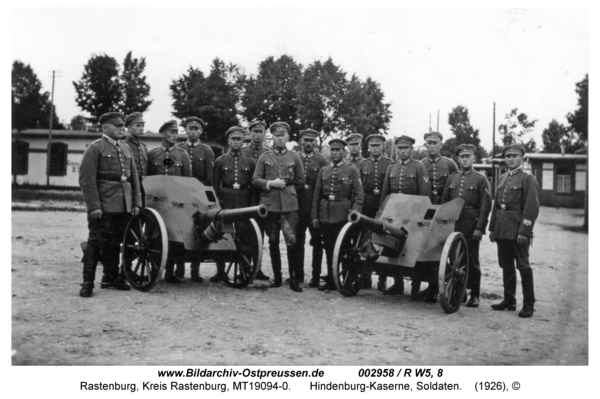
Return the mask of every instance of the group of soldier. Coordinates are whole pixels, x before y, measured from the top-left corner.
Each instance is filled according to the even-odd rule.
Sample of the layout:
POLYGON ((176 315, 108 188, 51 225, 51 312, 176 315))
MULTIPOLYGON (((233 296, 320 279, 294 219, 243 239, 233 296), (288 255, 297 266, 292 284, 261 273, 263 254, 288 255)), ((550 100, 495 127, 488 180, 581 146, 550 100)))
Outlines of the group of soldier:
MULTIPOLYGON (((289 270, 289 287, 296 292, 303 292, 306 231, 310 232, 312 252, 312 269, 308 287, 327 292, 335 290, 332 261, 336 239, 352 209, 374 219, 390 194, 398 193, 428 197, 433 204, 441 204, 461 197, 465 203, 454 228, 467 238, 470 269, 468 285, 471 297, 462 299, 470 307, 479 307, 481 276, 479 248, 491 211, 490 240, 497 243, 499 264, 503 271, 504 301, 491 306, 495 310, 516 310, 516 267, 520 271, 524 298, 520 317, 532 317, 534 301, 533 276, 529 261, 529 248, 538 211, 537 183, 534 177, 521 169, 525 150, 522 145, 508 145, 501 150, 509 170, 500 178, 493 207, 489 183, 486 177, 473 169, 477 149, 471 144, 459 144, 454 151, 460 165, 440 154, 444 137, 438 131, 424 134, 428 156, 420 161, 411 158, 415 139, 404 135, 395 139, 398 161, 386 157, 384 152, 385 136, 374 134, 364 138, 370 157, 362 159, 363 134, 353 133, 342 139, 334 138, 329 141, 330 161, 315 149, 318 132, 309 128, 299 132, 301 152, 288 151, 290 127, 286 122, 274 122, 268 129, 274 138, 271 149, 264 145, 266 122, 253 121, 247 129, 235 125, 226 131, 228 152, 216 159, 211 148, 199 140, 206 124, 198 117, 189 117, 182 122, 188 140, 177 145, 178 123, 172 119, 158 129, 164 140, 159 147, 148 151, 142 139, 145 126, 142 114, 134 113, 126 117, 118 113, 107 113, 100 118, 103 135, 85 150, 80 171, 80 182, 88 212, 89 236, 83 259, 83 281, 80 296, 92 296, 96 266, 101 257, 104 270, 100 288, 130 289, 119 269, 119 239, 129 217, 138 215, 143 202, 143 177, 151 175, 171 175, 192 177, 213 188, 225 210, 263 204, 269 209, 267 217, 258 222, 268 241, 273 274, 272 288, 283 285, 280 235, 284 237, 289 270), (322 285, 321 269, 324 251, 326 256, 327 274, 322 285), (122 141, 126 128, 128 133, 122 141)), ((411 299, 436 302, 438 287, 429 264, 417 264, 412 277, 411 299), (429 279, 429 287, 420 290, 421 279, 429 279)), ((404 291, 404 276, 392 269, 378 270, 378 289, 389 295, 401 295, 404 291), (386 287, 387 276, 394 278, 393 286, 386 287)), ((175 254, 168 257, 164 279, 168 283, 179 283, 185 274, 184 261, 175 254)), ((374 262, 380 254, 367 238, 361 245, 367 262, 374 262)), ((202 282, 198 262, 192 262, 190 269, 192 281, 202 282)), ((217 272, 210 280, 215 283, 224 279, 224 265, 217 262, 217 272)), ((360 281, 361 288, 372 288, 370 271, 360 281)), ((271 280, 259 270, 256 279, 271 280)))

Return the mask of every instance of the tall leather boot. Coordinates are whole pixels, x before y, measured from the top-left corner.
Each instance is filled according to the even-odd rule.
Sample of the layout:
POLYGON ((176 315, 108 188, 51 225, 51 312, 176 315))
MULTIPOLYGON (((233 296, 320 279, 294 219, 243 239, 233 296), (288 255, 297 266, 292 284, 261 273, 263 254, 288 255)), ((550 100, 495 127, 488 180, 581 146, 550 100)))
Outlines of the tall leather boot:
POLYGON ((524 304, 530 304, 533 310, 533 304, 535 303, 534 286, 533 272, 531 268, 527 269, 523 269, 519 270, 521 278, 523 295, 524 297, 524 304))
POLYGON ((199 274, 200 262, 196 261, 192 261, 194 262, 191 262, 191 280, 198 283, 202 283, 204 281, 202 277, 199 274))
POLYGON ((288 268, 290 276, 290 289, 296 292, 302 292, 302 287, 300 287, 298 278, 299 270, 303 265, 303 261, 301 264, 299 257, 299 252, 296 248, 292 247, 287 247, 288 268))
POLYGON ((176 267, 175 274, 179 279, 183 279, 185 274, 185 264, 183 261, 179 260, 176 263, 176 267))
POLYGON ((178 284, 182 281, 174 274, 174 269, 175 265, 173 259, 169 257, 167 260, 167 262, 165 270, 164 280, 169 283, 173 283, 178 284))
POLYGON ((309 283, 309 287, 314 288, 318 288, 320 284, 320 278, 322 262, 323 254, 323 249, 320 247, 313 247, 312 254, 313 254, 312 259, 312 277, 309 283))
POLYGON ((517 301, 516 300, 516 290, 517 280, 516 271, 514 267, 510 268, 506 267, 502 269, 503 274, 504 294, 504 299, 506 303, 512 305, 516 305, 517 301))
MULTIPOLYGON (((210 282, 219 282, 224 280, 225 278, 225 264, 222 260, 217 260, 216 262, 216 266, 217 270, 216 274, 210 278, 210 282)), ((193 269, 192 272, 193 274, 193 269)))
POLYGON ((274 276, 274 280, 271 284, 271 287, 275 288, 276 287, 280 287, 282 284, 282 275, 281 268, 282 268, 280 251, 278 244, 275 246, 270 246, 269 249, 272 266, 274 276))
POLYGON ((85 262, 83 268, 83 284, 81 285, 80 294, 81 297, 92 297, 92 291, 94 287, 94 281, 96 266, 96 264, 91 262, 85 262))

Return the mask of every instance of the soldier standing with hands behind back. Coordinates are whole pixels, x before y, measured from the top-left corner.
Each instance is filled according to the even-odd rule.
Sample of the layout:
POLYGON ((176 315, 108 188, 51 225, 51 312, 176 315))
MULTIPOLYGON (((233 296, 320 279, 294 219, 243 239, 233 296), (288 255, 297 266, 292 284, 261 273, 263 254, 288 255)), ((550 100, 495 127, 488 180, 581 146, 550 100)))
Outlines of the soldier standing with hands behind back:
POLYGON ((459 157, 461 170, 450 175, 445 185, 442 204, 457 198, 461 198, 465 201, 459 217, 455 225, 455 231, 460 232, 466 236, 469 258, 469 271, 467 287, 471 289, 471 296, 466 307, 479 307, 481 272, 479 256, 479 246, 486 227, 491 209, 491 197, 490 188, 487 178, 473 169, 473 164, 475 159, 476 147, 471 144, 463 144, 456 147, 455 154, 459 157))
POLYGON ((88 224, 89 234, 83 258, 83 283, 80 292, 80 297, 92 297, 96 269, 101 253, 104 272, 102 289, 112 287, 118 290, 129 290, 130 286, 123 281, 119 271, 119 262, 120 242, 123 236, 123 232, 130 215, 137 216, 141 206, 141 200, 137 172, 130 148, 119 141, 123 136, 123 114, 113 112, 102 115, 99 120, 103 133, 102 138, 93 142, 84 153, 79 174, 79 180, 88 213, 88 224))
POLYGON ((517 280, 515 268, 515 261, 521 277, 523 296, 523 307, 518 317, 528 318, 533 316, 535 302, 533 273, 529 261, 529 249, 533 236, 533 228, 539 212, 538 189, 538 184, 534 176, 522 170, 522 164, 526 149, 521 144, 513 144, 503 147, 502 153, 509 168, 508 172, 501 176, 497 190, 489 227, 490 233, 490 240, 497 243, 499 264, 503 271, 504 300, 497 304, 491 305, 493 310, 516 310, 516 288, 517 280))
POLYGON ((269 247, 274 276, 272 287, 278 287, 282 285, 281 258, 279 247, 279 237, 282 230, 286 242, 290 277, 290 288, 296 292, 303 292, 297 279, 302 263, 298 261, 296 234, 298 222, 298 205, 297 192, 303 189, 305 182, 304 172, 301 161, 298 155, 287 150, 286 144, 289 139, 289 125, 284 122, 276 122, 271 125, 270 129, 273 136, 273 151, 263 153, 258 160, 253 178, 253 186, 262 191, 260 195, 260 203, 266 206, 270 214, 263 220, 266 234, 269 238, 269 247))

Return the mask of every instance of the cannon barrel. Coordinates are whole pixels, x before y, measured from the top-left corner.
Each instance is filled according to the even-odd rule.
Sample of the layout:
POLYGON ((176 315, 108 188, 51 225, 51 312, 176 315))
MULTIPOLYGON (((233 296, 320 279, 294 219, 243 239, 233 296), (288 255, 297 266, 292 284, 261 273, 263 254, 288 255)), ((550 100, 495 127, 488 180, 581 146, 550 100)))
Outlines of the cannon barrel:
POLYGON ((257 206, 235 209, 230 209, 211 211, 204 213, 196 212, 193 216, 194 223, 197 231, 200 235, 200 241, 202 248, 211 242, 218 241, 223 235, 223 223, 228 223, 245 220, 258 217, 263 219, 268 213, 267 207, 261 204, 257 206))
POLYGON ((354 224, 358 224, 362 228, 369 230, 377 234, 382 235, 388 235, 393 237, 401 241, 406 240, 407 233, 404 229, 395 227, 387 223, 367 217, 368 216, 363 215, 357 211, 354 210, 350 212, 348 217, 348 221, 354 224))

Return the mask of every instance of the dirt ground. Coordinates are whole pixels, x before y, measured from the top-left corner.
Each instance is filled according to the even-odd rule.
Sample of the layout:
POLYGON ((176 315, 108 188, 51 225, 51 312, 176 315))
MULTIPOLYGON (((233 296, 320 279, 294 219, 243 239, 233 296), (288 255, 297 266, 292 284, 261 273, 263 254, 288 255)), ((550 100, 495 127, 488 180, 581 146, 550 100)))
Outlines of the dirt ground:
MULTIPOLYGON (((261 282, 244 289, 232 289, 220 283, 195 283, 189 280, 189 263, 184 282, 180 286, 160 282, 151 292, 101 290, 97 284, 92 299, 78 296, 82 275, 80 242, 87 236, 85 213, 12 211, 12 365, 264 365, 383 365, 387 364, 444 365, 587 365, 589 344, 588 311, 588 235, 577 228, 582 222, 582 210, 542 208, 535 230, 536 237, 531 250, 537 300, 534 318, 519 319, 516 312, 490 310, 490 305, 502 297, 502 279, 496 256, 496 246, 485 237, 481 248, 482 278, 482 302, 478 309, 462 307, 456 314, 446 315, 440 305, 411 301, 409 296, 388 297, 373 289, 360 291, 356 297, 346 298, 335 292, 328 294, 304 286, 304 292, 298 294, 285 287, 270 289, 261 282)), ((201 274, 206 278, 214 274, 214 264, 202 265, 201 274)), ((266 246, 263 266, 265 273, 272 274, 266 246)), ((310 275, 310 260, 307 254, 306 271, 310 275)), ((100 264, 97 273, 97 283, 102 275, 100 264)), ((518 300, 522 298, 519 281, 518 300)))

